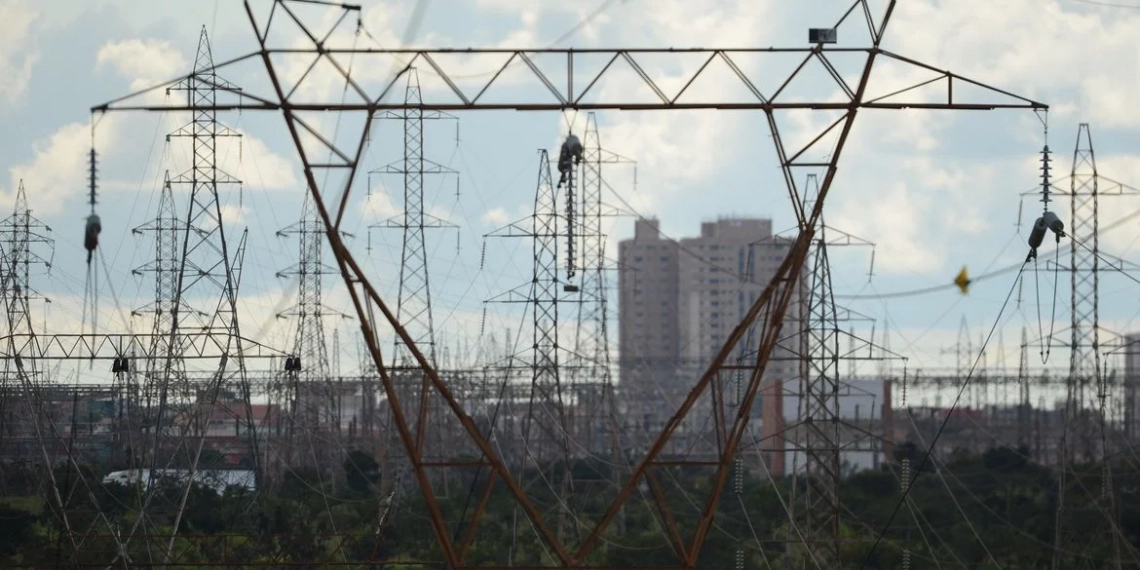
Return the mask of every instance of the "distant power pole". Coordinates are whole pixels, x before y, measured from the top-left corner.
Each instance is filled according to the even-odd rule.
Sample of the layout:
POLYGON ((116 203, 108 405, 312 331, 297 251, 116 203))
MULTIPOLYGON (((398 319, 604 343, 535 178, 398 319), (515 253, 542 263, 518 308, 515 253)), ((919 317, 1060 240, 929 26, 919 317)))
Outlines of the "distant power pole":
MULTIPOLYGON (((455 174, 454 170, 426 159, 424 155, 424 120, 456 120, 454 116, 438 111, 425 111, 414 106, 422 102, 417 70, 413 67, 407 71, 405 102, 410 108, 398 111, 385 111, 377 116, 382 119, 398 119, 404 124, 403 160, 370 172, 374 174, 394 174, 403 176, 404 202, 402 215, 384 221, 371 227, 403 230, 397 309, 397 319, 432 363, 436 362, 436 348, 425 234, 427 228, 455 228, 455 225, 430 215, 425 211, 424 190, 424 176, 431 174, 455 174)), ((413 366, 411 356, 401 340, 396 337, 392 365, 396 367, 413 366)))
MULTIPOLYGON (((417 70, 413 67, 406 71, 405 109, 385 111, 376 116, 381 119, 398 119, 403 125, 403 159, 376 170, 370 174, 401 175, 403 180, 403 213, 369 228, 401 229, 402 238, 396 318, 433 367, 438 364, 425 231, 430 228, 453 228, 457 226, 433 216, 426 211, 424 192, 424 178, 430 174, 455 174, 454 170, 426 159, 424 155, 424 120, 457 119, 451 115, 436 111, 425 111, 417 106, 423 103, 417 70)), ((397 334, 389 366, 403 401, 412 401, 429 409, 426 414, 416 414, 414 423, 423 443, 430 433, 437 447, 444 447, 439 419, 443 417, 444 411, 438 398, 430 398, 428 380, 402 339, 397 334)), ((386 415, 385 443, 382 464, 391 480, 400 480, 402 471, 410 464, 402 458, 403 451, 390 415, 386 415), (390 466, 399 466, 399 470, 393 471, 390 466)))
POLYGON ((1107 429, 1107 401, 1110 393, 1107 379, 1101 368, 1099 325, 1099 276, 1101 257, 1099 250, 1099 196, 1123 194, 1125 188, 1118 184, 1106 193, 1101 187, 1089 125, 1083 122, 1078 128, 1070 180, 1071 219, 1068 234, 1073 243, 1070 249, 1071 308, 1071 328, 1070 363, 1058 461, 1058 497, 1055 526, 1054 570, 1065 566, 1066 553, 1090 554, 1089 546, 1065 539, 1075 513, 1092 509, 1103 517, 1098 519, 1104 532, 1112 538, 1112 568, 1121 568, 1121 549, 1115 521, 1116 517, 1107 429), (1073 489, 1067 473, 1077 464, 1100 460, 1101 484, 1099 491, 1091 489, 1073 489), (1090 389, 1095 389, 1096 405, 1088 409, 1090 389))
MULTIPOLYGON (((46 270, 51 268, 55 241, 50 237, 51 229, 33 216, 28 205, 23 179, 18 182, 15 206, 12 215, 0 221, 0 254, 3 260, 2 279, 0 285, 7 300, 8 315, 1 326, 12 334, 31 334, 34 328, 29 310, 30 300, 36 296, 31 284, 32 266, 43 266, 46 270)), ((11 365, 6 358, 6 366, 11 365)))
POLYGON ((1079 457, 1092 458, 1097 456, 1094 445, 1095 426, 1087 421, 1089 414, 1085 411, 1090 384, 1094 384, 1098 397, 1102 403, 1106 392, 1101 385, 1099 338, 1099 275, 1100 265, 1099 246, 1098 177, 1089 124, 1082 123, 1079 127, 1074 153, 1070 182, 1071 216, 1069 234, 1075 244, 1070 250, 1071 308, 1071 345, 1068 388, 1066 402, 1067 423, 1072 429, 1062 436, 1067 448, 1065 462, 1079 457))
POLYGON ((298 263, 278 273, 278 277, 295 276, 299 279, 298 302, 291 308, 277 316, 296 318, 295 338, 290 361, 286 363, 286 373, 289 383, 286 392, 290 407, 289 438, 291 443, 302 432, 307 437, 318 431, 333 435, 338 434, 341 426, 339 393, 331 382, 330 364, 325 335, 325 317, 332 313, 323 304, 322 275, 337 273, 335 269, 322 263, 325 228, 310 197, 306 191, 301 220, 278 232, 278 236, 299 235, 299 250, 298 263))
MULTIPOLYGON (((167 170, 160 193, 157 215, 151 221, 134 229, 133 234, 154 233, 154 259, 132 271, 136 275, 149 273, 154 275, 154 297, 151 303, 134 311, 133 315, 152 314, 151 358, 147 360, 140 406, 144 414, 141 420, 144 425, 160 426, 171 401, 189 401, 195 396, 190 385, 186 380, 182 338, 177 332, 176 320, 180 314, 192 313, 192 309, 184 303, 179 290, 180 255, 179 236, 182 227, 176 211, 169 172, 167 170)), ((133 462, 149 461, 153 463, 160 441, 160 432, 156 428, 148 450, 132 449, 133 462)))
MULTIPOLYGON (((216 106, 219 88, 238 89, 216 74, 207 31, 202 27, 193 73, 169 89, 186 93, 191 119, 167 137, 188 139, 192 155, 190 168, 169 179, 169 185, 189 187, 189 198, 184 221, 177 230, 182 234, 176 274, 177 289, 169 331, 160 331, 170 337, 169 346, 177 346, 181 333, 203 333, 228 356, 222 358, 212 379, 196 397, 196 405, 188 407, 190 432, 175 439, 176 450, 191 469, 205 468, 199 462, 209 423, 220 413, 243 425, 246 442, 245 454, 255 473, 259 489, 263 481, 260 466, 258 427, 253 414, 242 339, 238 321, 238 278, 245 247, 245 233, 235 248, 225 233, 220 187, 238 187, 242 182, 219 168, 217 161, 217 145, 220 139, 241 137, 238 133, 218 123, 216 106), (201 304, 192 310, 186 308, 191 302, 201 304)), ((164 428, 160 416, 153 429, 157 440, 164 428)), ((170 556, 176 542, 172 534, 166 546, 166 557, 170 556)), ((183 511, 180 504, 172 528, 179 528, 183 511)), ((168 384, 175 379, 165 376, 151 381, 168 384)), ((172 365, 163 365, 163 369, 172 369, 172 365)))

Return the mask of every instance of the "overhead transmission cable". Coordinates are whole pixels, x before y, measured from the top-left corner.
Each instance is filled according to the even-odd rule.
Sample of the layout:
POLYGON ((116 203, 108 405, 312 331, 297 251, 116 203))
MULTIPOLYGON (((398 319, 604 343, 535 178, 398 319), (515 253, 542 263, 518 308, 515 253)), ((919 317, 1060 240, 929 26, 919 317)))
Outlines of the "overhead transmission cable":
MULTIPOLYGON (((555 48, 588 26, 610 7, 619 0, 606 0, 593 11, 582 19, 567 31, 543 48, 548 50, 555 48)), ((453 80, 474 79, 498 75, 507 69, 524 64, 522 61, 516 60, 489 71, 466 74, 448 74, 447 77, 453 80)), ((362 26, 362 30, 365 36, 371 40, 381 49, 385 49, 383 45, 369 32, 367 28, 362 26)), ((401 66, 406 69, 411 63, 396 57, 393 61, 394 66, 401 66)), ((438 72, 426 68, 420 71, 426 74, 440 76, 438 72)), ((408 25, 417 24, 415 11, 412 19, 408 25)), ((409 41, 405 41, 404 46, 408 45, 409 41)))
POLYGON ((1071 0, 1078 3, 1100 6, 1140 10, 1140 5, 1116 3, 1117 2, 1109 2, 1098 0, 1071 0))
MULTIPOLYGON (((932 439, 922 460, 915 469, 911 479, 879 535, 858 569, 865 568, 886 534, 925 466, 930 462, 935 447, 957 408, 997 328, 1028 263, 1036 260, 1038 248, 1042 245, 1047 234, 1051 232, 1055 235, 1058 246, 1062 237, 1066 237, 1063 223, 1049 208, 1049 148, 1045 143, 1042 153, 1042 193, 1043 213, 1035 222, 1028 240, 1030 251, 1022 263, 997 315, 954 399, 932 439)), ((1038 115, 1044 125, 1047 137, 1047 116, 1038 115)))
POLYGON ((950 407, 930 442, 923 458, 913 470, 910 482, 892 511, 890 516, 861 564, 859 570, 866 568, 875 551, 882 542, 888 529, 890 528, 924 468, 931 460, 934 449, 945 430, 973 377, 978 365, 1001 321, 1003 315, 1024 272, 1024 268, 1029 262, 1025 260, 1017 273, 994 322, 977 354, 950 407))
MULTIPOLYGON (((861 300, 866 299, 881 299, 898 298, 922 295, 957 288, 953 282, 944 284, 915 289, 881 293, 850 295, 835 294, 836 298, 861 300)), ((970 279, 971 284, 1011 272, 1019 269, 1023 265, 1019 263, 1000 268, 990 272, 974 277, 970 279)), ((1098 233, 1102 235, 1109 230, 1118 228, 1140 217, 1140 210, 1137 210, 1099 229, 1098 233)), ((1059 248, 1058 255, 1068 252, 1073 246, 1065 245, 1059 248)), ((1075 240, 1072 242, 1085 247, 1075 240)), ((1136 278, 1128 277, 1140 283, 1136 278)))
MULTIPOLYGON (((1034 260, 1034 270, 1039 337, 1044 338, 1043 323, 1041 316, 1040 282, 1037 261, 1037 248, 1043 240, 1047 230, 1052 230, 1055 234, 1058 245, 1063 234, 1063 223, 1049 210, 1050 194, 1050 150, 1048 144, 1048 129, 1047 114, 1037 114, 1043 125, 1045 143, 1041 155, 1041 172, 1042 182, 1041 191, 1043 207, 1043 214, 1034 223, 1029 240, 1031 249, 1027 259, 1034 260)), ((1052 340, 1055 329, 1057 299, 1060 269, 1059 265, 1060 247, 1055 249, 1053 292, 1049 334, 1040 352, 1042 363, 1047 363, 1051 354, 1052 340)))

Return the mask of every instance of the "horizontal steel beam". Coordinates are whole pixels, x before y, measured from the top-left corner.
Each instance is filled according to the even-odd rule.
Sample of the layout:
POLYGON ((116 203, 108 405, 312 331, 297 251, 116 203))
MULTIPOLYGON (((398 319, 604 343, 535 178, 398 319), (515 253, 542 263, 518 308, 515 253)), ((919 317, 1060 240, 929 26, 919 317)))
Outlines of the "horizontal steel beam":
MULTIPOLYGON (((113 360, 118 358, 139 359, 149 359, 156 339, 164 344, 169 340, 169 335, 141 334, 70 334, 48 335, 20 334, 0 337, 0 357, 11 358, 18 356, 22 359, 35 360, 113 360)), ((243 358, 263 358, 284 357, 285 353, 245 338, 231 339, 213 332, 188 332, 177 335, 181 359, 219 359, 225 356, 238 357, 237 351, 230 353, 222 349, 231 342, 242 347, 240 353, 243 358)))
MULTIPOLYGON (((415 105, 397 102, 368 104, 334 104, 320 103, 287 105, 291 110, 302 112, 352 112, 406 110, 411 109, 445 111, 519 111, 524 112, 577 110, 581 111, 600 110, 633 111, 701 110, 754 111, 803 110, 847 110, 851 105, 844 103, 766 103, 757 101, 753 103, 734 103, 712 102, 690 103, 634 103, 630 102, 561 104, 557 103, 426 103, 415 105)), ((941 110, 973 110, 982 111, 1008 109, 1024 109, 1039 108, 1020 104, 872 103, 858 106, 863 109, 905 110, 910 109, 941 110)), ((190 105, 159 105, 117 106, 112 109, 92 108, 97 112, 109 110, 123 111, 172 112, 186 112, 203 109, 190 105)), ((280 110, 284 106, 275 104, 217 104, 209 108, 214 111, 280 110)))
POLYGON ((1045 104, 876 48, 827 48, 823 46, 786 48, 582 49, 330 49, 323 46, 303 49, 265 49, 230 60, 200 74, 187 75, 91 108, 92 112, 121 111, 200 111, 200 105, 181 103, 156 105, 134 100, 149 92, 168 89, 192 78, 212 84, 221 94, 210 110, 288 110, 292 112, 353 111, 379 113, 412 110, 435 112, 464 111, 538 111, 595 110, 655 111, 672 110, 751 110, 771 112, 781 110, 920 109, 971 110, 1021 109, 1048 109, 1045 104), (314 76, 307 72, 285 91, 285 101, 274 95, 260 95, 216 81, 210 74, 258 56, 269 58, 276 55, 311 57, 314 64, 323 59, 342 76, 350 95, 339 103, 302 101, 295 93, 314 76), (851 82, 828 57, 845 54, 892 61, 926 79, 885 94, 873 93, 856 99, 851 82), (426 71, 439 82, 437 90, 425 90, 423 103, 387 102, 403 75, 414 67, 426 71), (370 65, 389 67, 395 65, 401 71, 385 82, 365 85, 337 62, 337 56, 354 58, 356 67, 366 66, 369 57, 383 57, 370 65), (758 61, 741 61, 747 55, 792 57, 801 63, 783 83, 773 83, 758 61), (830 81, 822 81, 812 98, 788 88, 795 78, 810 67, 827 74, 830 81), (667 83, 650 72, 661 61, 648 59, 654 56, 675 57, 675 67, 696 67, 667 83), (470 75, 471 61, 446 61, 456 56, 498 59, 482 73, 470 75), (724 87, 717 96, 694 94, 703 81, 714 81, 724 87), (630 84, 618 93, 604 93, 602 84, 618 79, 630 84), (517 93, 521 88, 529 93, 503 102, 507 90, 517 93), (697 54, 699 61, 689 61, 681 56, 697 54), (830 97, 835 91, 843 95, 838 101, 830 97), (524 73, 517 75, 506 73, 513 68, 524 73), (963 88, 973 92, 963 99, 963 88), (713 78, 715 68, 725 72, 713 78))

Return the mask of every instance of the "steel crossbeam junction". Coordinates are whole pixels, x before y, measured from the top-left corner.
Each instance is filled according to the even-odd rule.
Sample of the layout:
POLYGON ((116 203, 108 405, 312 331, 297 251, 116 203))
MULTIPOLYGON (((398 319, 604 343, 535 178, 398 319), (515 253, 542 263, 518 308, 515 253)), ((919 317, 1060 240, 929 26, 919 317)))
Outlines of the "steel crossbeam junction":
MULTIPOLYGON (((245 67, 263 77, 261 84, 245 83, 240 92, 220 83, 208 110, 270 111, 280 113, 304 167, 304 175, 350 297, 427 511, 443 567, 506 567, 492 561, 470 561, 469 554, 493 486, 498 483, 546 547, 546 567, 597 567, 599 546, 607 541, 613 523, 632 496, 650 491, 675 560, 659 567, 694 568, 712 528, 724 486, 743 440, 762 377, 791 304, 855 118, 863 110, 922 109, 964 110, 1047 109, 1046 105, 883 49, 882 42, 896 2, 890 1, 881 16, 873 14, 868 0, 855 0, 833 28, 861 35, 866 47, 853 48, 822 44, 785 48, 705 49, 367 49, 335 46, 338 32, 361 7, 330 2, 275 0, 258 3, 245 0, 245 9, 259 49, 191 75, 207 82, 215 70, 245 67), (737 110, 761 113, 770 131, 799 230, 783 262, 699 378, 694 379, 690 393, 641 457, 633 458, 632 473, 597 513, 583 514, 574 536, 559 536, 482 430, 449 387, 345 243, 342 232, 372 121, 383 112, 412 109, 428 111, 737 110), (386 332, 398 337, 443 404, 442 411, 464 436, 453 453, 485 471, 479 505, 458 522, 446 519, 429 472, 458 464, 424 460, 416 421, 408 421, 420 406, 401 400, 378 343, 386 332), (673 516, 677 506, 660 492, 661 474, 678 465, 670 454, 691 410, 707 410, 716 438, 702 452, 701 467, 709 470, 708 484, 695 492, 698 509, 690 516, 673 516), (756 325, 754 367, 748 371, 741 401, 731 408, 722 396, 721 373, 752 325, 756 325), (800 141, 780 129, 780 117, 793 109, 824 114, 823 128, 800 141), (389 101, 413 66, 423 75, 430 70, 440 89, 424 88, 420 103, 389 101), (647 61, 657 58, 681 63, 695 58, 694 70, 677 82, 654 80, 647 61), (872 71, 880 66, 893 68, 892 77, 915 77, 912 86, 880 88, 872 71), (814 172, 820 181, 817 198, 808 210, 797 182, 814 172), (340 113, 338 137, 323 132, 322 113, 340 113), (343 82, 344 94, 316 96, 331 79, 343 82), (634 82, 639 89, 602 90, 603 84, 617 80, 634 82), (698 84, 714 80, 719 97, 702 96, 698 84), (491 60, 488 73, 460 74, 453 70, 485 66, 491 60), (322 31, 306 22, 333 22, 322 31), (782 78, 775 60, 789 63, 782 78), (346 142, 348 124, 360 127, 346 142), (285 60, 302 62, 300 66, 285 66, 285 60)), ((200 102, 153 106, 140 97, 187 79, 182 77, 92 108, 93 114, 117 111, 199 111, 200 102)))

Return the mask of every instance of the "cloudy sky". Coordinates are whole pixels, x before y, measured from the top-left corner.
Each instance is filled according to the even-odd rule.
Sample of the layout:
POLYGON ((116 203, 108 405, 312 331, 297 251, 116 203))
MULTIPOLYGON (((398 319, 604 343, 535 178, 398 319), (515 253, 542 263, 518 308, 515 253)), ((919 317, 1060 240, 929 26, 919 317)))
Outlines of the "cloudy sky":
MULTIPOLYGON (((1041 204, 1020 196, 1037 185, 1038 154, 1045 139, 1041 119, 1029 111, 962 112, 874 111, 859 115, 825 211, 829 225, 875 243, 872 277, 868 248, 853 247, 834 252, 836 292, 846 306, 876 319, 873 332, 879 342, 885 325, 891 348, 909 357, 911 368, 953 367, 963 321, 976 348, 993 323, 1014 279, 1011 273, 980 282, 965 297, 950 288, 919 296, 874 297, 948 283, 963 265, 976 275, 1023 261, 1027 231, 1041 204)), ((138 0, 0 0, 0 180, 0 204, 10 204, 22 178, 35 214, 53 229, 56 246, 51 274, 34 276, 34 286, 53 301, 44 311, 51 331, 74 332, 82 325, 85 278, 82 244, 87 152, 93 143, 89 107, 190 71, 204 25, 217 62, 254 50, 253 34, 238 0, 157 3, 138 0)), ((1140 186, 1140 162, 1133 147, 1140 134, 1140 110, 1131 101, 1140 88, 1138 10, 1065 0, 903 0, 896 9, 883 48, 1051 105, 1048 122, 1056 178, 1065 186, 1079 122, 1091 123, 1100 174, 1140 186)), ((428 238, 437 330, 455 358, 473 358, 480 330, 518 337, 521 307, 489 305, 484 319, 484 300, 530 280, 530 244, 524 240, 484 240, 484 234, 530 213, 539 147, 553 148, 570 125, 580 133, 586 114, 479 112, 427 125, 427 156, 459 173, 425 180, 428 210, 460 228, 432 230, 428 238)), ((429 1, 419 25, 409 28, 412 3, 366 0, 359 35, 351 20, 333 40, 343 46, 396 48, 410 33, 412 45, 428 47, 754 47, 806 45, 806 28, 830 26, 849 4, 846 0, 783 2, 772 0, 591 0, 580 4, 510 0, 429 1)), ((664 233, 675 238, 697 233, 700 222, 726 216, 773 217, 775 228, 791 228, 793 220, 763 115, 714 111, 670 113, 601 112, 597 116, 604 148, 638 162, 607 169, 607 204, 660 219, 664 233)), ((274 235, 299 218, 303 192, 297 158, 278 113, 243 112, 220 117, 243 136, 240 143, 219 145, 219 163, 244 183, 223 195, 228 235, 250 229, 242 284, 244 332, 272 343, 290 344, 291 323, 273 317, 295 300, 296 281, 274 275, 296 261, 297 240, 274 235)), ((102 246, 108 269, 100 280, 99 327, 145 329, 146 321, 126 316, 153 296, 153 283, 130 272, 150 258, 154 244, 130 231, 154 216, 163 173, 187 169, 189 148, 163 137, 187 117, 138 114, 110 114, 100 119, 93 137, 101 158, 99 212, 103 219, 102 246)), ((1062 272, 1054 293, 1053 245, 1045 247, 1037 271, 1027 270, 987 354, 987 364, 1016 367, 1021 328, 1067 338, 1069 275, 1062 272)), ((403 210, 400 179, 361 175, 346 224, 355 251, 394 301, 400 241, 394 230, 366 230, 403 210)), ((1117 273, 1101 279, 1101 322, 1107 332, 1133 331, 1140 312, 1135 283, 1117 273)), ((363 166, 370 171, 400 158, 400 125, 391 121, 375 126, 363 166)), ((1140 232, 1134 220, 1100 236, 1105 253, 1130 260, 1140 232)), ((869 92, 880 95, 927 77, 905 67, 885 65, 872 78, 869 92)), ((300 93, 311 99, 338 101, 344 96, 344 81, 319 68, 300 93)), ((829 115, 804 113, 783 116, 786 140, 810 140, 829 115)), ((665 85, 679 85, 692 60, 661 57, 640 62, 665 85)), ((457 57, 445 66, 467 86, 484 80, 497 61, 457 57)), ((740 60, 759 84, 778 84, 790 70, 789 61, 740 60)), ((220 72, 228 81, 268 95, 260 62, 220 72)), ((739 89, 725 74, 694 88, 701 98, 738 99, 739 89)), ((1102 226, 1133 213, 1140 198, 1102 198, 1102 226)), ((354 62, 354 78, 376 85, 390 75, 393 61, 354 62)), ((539 86, 506 76, 504 98, 543 101, 539 86)), ((342 371, 357 368, 351 323, 339 322, 342 371)), ((835 100, 834 84, 810 75, 796 96, 835 100)), ((313 119, 343 140, 360 134, 357 124, 329 116, 313 119)), ((600 84, 602 96, 633 95, 637 89, 627 73, 600 84)), ((610 246, 632 233, 632 217, 607 219, 610 246)), ((861 21, 840 28, 840 46, 866 46, 861 21)), ((336 11, 313 8, 299 12, 321 30, 336 20, 336 11)), ((438 76, 420 71, 426 99, 445 96, 438 76)), ((333 309, 351 312, 333 276, 326 295, 333 309)), ((300 77, 306 62, 278 61, 286 78, 300 77)), ((1067 352, 1055 348, 1047 366, 1067 367, 1067 352)), ((151 104, 178 99, 161 91, 139 98, 151 104)), ((297 31, 281 27, 281 45, 298 42, 297 31)), ((851 324, 862 337, 872 335, 871 324, 851 324)), ((261 18, 268 2, 254 1, 261 18)))

